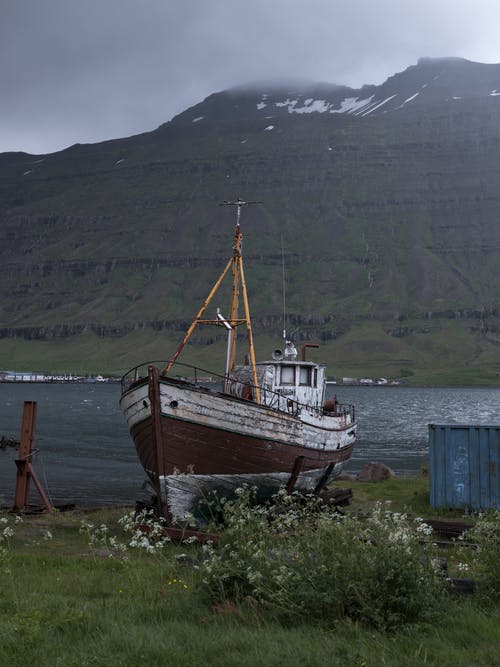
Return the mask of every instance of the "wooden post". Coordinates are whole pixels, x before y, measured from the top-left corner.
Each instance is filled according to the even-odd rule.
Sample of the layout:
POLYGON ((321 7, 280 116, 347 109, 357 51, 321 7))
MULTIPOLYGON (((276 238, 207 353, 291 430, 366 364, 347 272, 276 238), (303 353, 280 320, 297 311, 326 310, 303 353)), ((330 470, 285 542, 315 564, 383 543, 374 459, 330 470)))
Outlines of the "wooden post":
POLYGON ((327 466, 325 471, 316 486, 314 490, 314 494, 319 494, 321 490, 325 487, 330 478, 332 472, 336 463, 332 462, 327 466))
MULTIPOLYGON (((159 372, 157 368, 153 366, 149 366, 148 371, 148 385, 151 410, 152 428, 152 433, 156 459, 157 479, 157 496, 159 509, 169 524, 172 519, 167 503, 163 499, 160 478, 165 479, 166 474, 165 455, 161 422, 161 404, 160 395, 159 372)), ((165 481, 165 497, 166 495, 166 479, 165 481)))
POLYGON ((37 478, 32 467, 31 461, 33 454, 33 448, 35 427, 37 410, 37 402, 25 401, 24 404, 19 453, 19 458, 15 461, 17 469, 15 496, 13 510, 17 511, 29 509, 28 496, 29 498, 29 483, 32 478, 42 500, 45 510, 51 512, 52 506, 43 488, 37 478))
POLYGON ((293 491, 296 483, 303 466, 305 458, 304 456, 297 456, 295 460, 291 475, 286 487, 286 492, 290 495, 293 491))

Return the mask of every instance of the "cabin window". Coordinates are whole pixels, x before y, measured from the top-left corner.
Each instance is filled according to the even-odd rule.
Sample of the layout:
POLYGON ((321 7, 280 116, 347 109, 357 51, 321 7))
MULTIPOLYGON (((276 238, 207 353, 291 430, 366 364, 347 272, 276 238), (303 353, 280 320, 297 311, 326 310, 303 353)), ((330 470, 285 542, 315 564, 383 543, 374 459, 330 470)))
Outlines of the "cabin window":
POLYGON ((281 372, 280 385, 295 385, 295 366, 281 366, 281 372))
POLYGON ((300 385, 305 386, 311 386, 312 370, 310 367, 301 367, 300 370, 300 385))
POLYGON ((313 386, 316 387, 317 387, 317 382, 318 372, 317 368, 314 369, 314 373, 313 386))

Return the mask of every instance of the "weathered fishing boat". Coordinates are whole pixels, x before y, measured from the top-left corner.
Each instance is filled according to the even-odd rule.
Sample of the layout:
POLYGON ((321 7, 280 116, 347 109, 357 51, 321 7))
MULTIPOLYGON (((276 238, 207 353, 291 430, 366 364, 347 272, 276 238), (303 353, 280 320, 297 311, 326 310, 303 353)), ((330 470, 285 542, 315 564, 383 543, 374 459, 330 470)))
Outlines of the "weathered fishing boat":
POLYGON ((134 368, 122 378, 122 395, 120 403, 142 464, 156 489, 158 503, 166 518, 174 522, 194 511, 199 500, 208 500, 215 491, 219 496, 228 496, 245 483, 256 486, 260 497, 272 495, 281 485, 291 489, 317 491, 339 474, 351 456, 356 436, 355 407, 337 403, 336 399, 325 401, 326 367, 305 359, 308 345, 303 346, 300 360, 292 341, 285 341, 284 351, 275 350, 268 361, 256 363, 242 256, 242 235, 240 225, 240 211, 245 202, 239 199, 234 203, 238 209, 232 256, 175 352, 163 368, 153 363, 141 365, 148 370, 141 377, 141 367, 134 368), (177 358, 197 324, 211 324, 226 328, 228 335, 226 366, 224 376, 209 372, 209 378, 221 380, 217 386, 206 383, 207 372, 178 363, 177 358), (227 320, 218 309, 215 320, 201 318, 230 269, 233 277, 231 312, 227 320), (248 354, 243 365, 235 365, 236 329, 241 325, 247 326, 248 354), (244 317, 237 316, 240 290, 243 298, 244 317))

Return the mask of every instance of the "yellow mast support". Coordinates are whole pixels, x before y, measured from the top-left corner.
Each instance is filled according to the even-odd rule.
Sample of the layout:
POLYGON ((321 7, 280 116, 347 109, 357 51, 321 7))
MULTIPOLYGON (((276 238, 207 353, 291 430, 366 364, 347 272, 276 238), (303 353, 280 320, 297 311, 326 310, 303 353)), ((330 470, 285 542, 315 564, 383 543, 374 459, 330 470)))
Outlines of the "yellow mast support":
POLYGON ((219 287, 233 262, 232 257, 228 263, 223 272, 213 287, 209 295, 200 309, 197 315, 191 324, 186 334, 164 369, 161 375, 167 375, 190 337, 194 329, 219 287))
POLYGON ((248 300, 242 260, 241 247, 242 235, 239 222, 240 218, 241 206, 245 204, 252 204, 260 202, 246 202, 238 198, 236 202, 224 202, 224 205, 237 205, 237 219, 232 256, 221 275, 214 285, 207 298, 200 309, 181 342, 163 370, 161 375, 167 375, 174 364, 198 323, 208 323, 221 324, 216 321, 200 320, 203 314, 217 291, 230 268, 232 268, 233 280, 231 311, 229 323, 232 328, 230 332, 230 362, 228 372, 232 370, 234 366, 236 339, 236 326, 241 323, 246 322, 250 359, 252 368, 256 402, 260 404, 260 393, 258 385, 255 355, 248 300), (242 290, 245 314, 245 319, 238 319, 238 308, 240 279, 242 290))
POLYGON ((239 260, 239 266, 241 277, 243 298, 244 304, 249 348, 250 360, 252 368, 256 402, 260 404, 260 391, 258 385, 255 356, 250 316, 244 273, 242 259, 240 255, 239 260))

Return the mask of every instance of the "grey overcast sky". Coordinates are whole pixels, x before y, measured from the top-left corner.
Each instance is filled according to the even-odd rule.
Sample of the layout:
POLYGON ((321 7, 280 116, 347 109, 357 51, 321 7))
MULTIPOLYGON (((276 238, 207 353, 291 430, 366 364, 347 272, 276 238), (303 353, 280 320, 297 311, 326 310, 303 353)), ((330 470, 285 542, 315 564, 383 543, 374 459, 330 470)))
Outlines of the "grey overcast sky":
POLYGON ((57 151, 75 143, 95 142, 150 131, 211 93, 250 81, 280 78, 330 82, 358 87, 366 83, 380 84, 389 76, 414 64, 420 56, 457 56, 481 62, 500 62, 500 0, 0 0, 0 152, 20 150, 37 154, 57 151))

